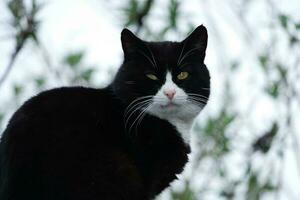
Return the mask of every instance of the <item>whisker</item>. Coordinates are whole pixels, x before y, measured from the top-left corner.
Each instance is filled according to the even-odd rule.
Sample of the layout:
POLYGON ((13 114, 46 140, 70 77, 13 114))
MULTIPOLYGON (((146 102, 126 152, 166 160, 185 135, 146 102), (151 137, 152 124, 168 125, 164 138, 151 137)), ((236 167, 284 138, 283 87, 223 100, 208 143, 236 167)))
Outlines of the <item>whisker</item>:
POLYGON ((206 90, 210 90, 210 88, 202 88, 200 89, 206 90))
POLYGON ((209 98, 205 96, 200 94, 192 93, 187 93, 189 97, 190 96, 196 96, 201 97, 207 99, 209 98))
POLYGON ((142 55, 148 59, 148 61, 153 65, 154 69, 156 66, 153 62, 143 51, 139 50, 137 51, 142 54, 142 55))
POLYGON ((208 101, 209 99, 203 96, 189 95, 188 98, 197 98, 202 99, 208 101))
POLYGON ((135 81, 125 81, 125 84, 131 84, 129 85, 135 84, 135 81))
POLYGON ((143 104, 151 101, 152 95, 150 95, 146 96, 140 97, 136 99, 129 104, 125 110, 123 115, 125 126, 125 128, 130 118, 136 111, 140 109, 143 104), (130 114, 129 116, 127 115, 130 114), (139 102, 140 101, 142 102, 139 102))
POLYGON ((191 101, 192 104, 191 106, 191 104, 187 104, 189 105, 185 106, 185 110, 186 109, 190 112, 195 112, 196 111, 194 107, 192 105, 196 105, 197 106, 201 108, 201 109, 205 106, 199 105, 201 104, 196 104, 192 102, 191 101))
POLYGON ((191 100, 192 100, 206 104, 207 104, 208 101, 206 100, 193 98, 188 98, 191 100))
MULTIPOLYGON (((132 128, 133 128, 134 125, 137 121, 146 111, 146 109, 144 109, 144 111, 143 109, 141 113, 139 113, 139 114, 136 118, 131 125, 129 129, 129 133, 130 133, 132 128)), ((147 103, 147 109, 148 107, 149 103, 148 105, 147 103)))
POLYGON ((146 95, 148 96, 143 96, 136 99, 131 102, 127 107, 124 112, 125 114, 130 107, 131 106, 138 101, 143 100, 141 99, 150 98, 154 96, 152 95, 146 95))
POLYGON ((177 67, 179 67, 179 69, 180 69, 187 65, 192 64, 190 63, 185 63, 183 64, 177 67))
POLYGON ((158 68, 155 58, 151 49, 146 45, 146 46, 152 57, 152 59, 155 64, 156 68, 158 68))
POLYGON ((146 100, 148 99, 141 101, 142 102, 137 102, 137 103, 132 105, 125 113, 124 111, 124 117, 125 117, 135 108, 141 105, 150 101, 152 100, 150 99, 146 100))
POLYGON ((190 50, 185 54, 184 55, 180 61, 178 65, 179 66, 185 58, 186 58, 190 55, 192 54, 190 53, 194 53, 192 52, 198 49, 202 48, 204 47, 196 47, 190 50))
POLYGON ((207 102, 203 102, 194 100, 190 100, 197 104, 203 106, 204 106, 208 103, 207 102))
POLYGON ((200 105, 204 107, 207 103, 205 102, 201 102, 193 100, 190 100, 195 104, 200 105))
POLYGON ((186 45, 187 42, 186 41, 183 45, 183 47, 181 51, 180 55, 177 62, 177 65, 178 67, 181 62, 182 54, 186 45))
POLYGON ((141 112, 143 113, 139 120, 138 121, 136 125, 135 132, 137 135, 137 131, 138 127, 141 123, 143 119, 147 113, 146 112, 150 106, 150 104, 148 104, 148 106, 141 112))
POLYGON ((209 102, 207 101, 209 100, 198 98, 193 97, 195 98, 192 97, 187 98, 190 99, 201 102, 205 103, 209 102))
POLYGON ((196 101, 191 99, 188 100, 188 101, 194 104, 195 104, 200 107, 202 108, 207 104, 205 104, 201 102, 196 101))
POLYGON ((189 97, 188 99, 194 100, 199 102, 206 103, 208 102, 208 100, 200 98, 194 97, 189 97))
POLYGON ((140 103, 137 107, 136 105, 135 108, 132 112, 128 112, 129 116, 127 118, 127 114, 125 117, 124 115, 125 124, 125 128, 126 128, 128 123, 130 119, 136 111, 140 110, 142 108, 150 102, 151 101, 146 101, 148 102, 144 102, 140 103))

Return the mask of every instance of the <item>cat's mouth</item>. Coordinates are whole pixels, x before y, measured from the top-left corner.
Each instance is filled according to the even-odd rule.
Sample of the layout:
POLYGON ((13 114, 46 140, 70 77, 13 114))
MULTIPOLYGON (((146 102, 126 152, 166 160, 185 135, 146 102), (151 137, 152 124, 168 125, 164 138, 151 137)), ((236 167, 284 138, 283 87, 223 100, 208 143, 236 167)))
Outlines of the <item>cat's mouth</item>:
POLYGON ((167 108, 175 108, 180 106, 180 105, 173 102, 169 102, 165 105, 160 105, 160 107, 164 109, 167 108))

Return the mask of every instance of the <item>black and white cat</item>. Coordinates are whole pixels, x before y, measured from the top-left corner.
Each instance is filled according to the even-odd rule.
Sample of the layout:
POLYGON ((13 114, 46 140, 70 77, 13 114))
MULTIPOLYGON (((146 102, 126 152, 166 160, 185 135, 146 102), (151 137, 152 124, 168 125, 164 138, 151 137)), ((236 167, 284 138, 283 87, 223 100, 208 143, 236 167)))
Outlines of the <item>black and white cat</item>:
POLYGON ((76 87, 65 87, 46 91, 30 99, 14 114, 2 136, 0 146, 0 200, 7 200, 113 200, 145 200, 152 199, 169 185, 183 169, 188 160, 190 131, 193 120, 206 104, 209 96, 210 88, 210 77, 204 61, 207 44, 207 32, 205 26, 198 26, 183 42, 146 42, 136 37, 133 33, 126 29, 122 31, 121 37, 124 54, 124 61, 114 80, 107 88, 99 89, 76 87))

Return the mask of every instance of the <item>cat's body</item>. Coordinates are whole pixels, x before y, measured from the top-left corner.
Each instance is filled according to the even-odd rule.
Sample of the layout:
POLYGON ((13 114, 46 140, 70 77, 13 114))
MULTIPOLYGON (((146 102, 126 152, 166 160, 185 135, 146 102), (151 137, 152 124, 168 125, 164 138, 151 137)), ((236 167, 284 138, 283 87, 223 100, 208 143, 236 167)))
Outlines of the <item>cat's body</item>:
POLYGON ((14 146, 14 155, 10 156, 11 161, 2 165, 15 173, 6 172, 13 187, 8 183, 6 192, 14 194, 10 199, 22 199, 31 197, 27 199, 47 199, 51 200, 76 199, 88 200, 105 199, 147 199, 163 189, 175 178, 175 174, 180 173, 187 160, 186 155, 189 151, 178 134, 174 134, 175 129, 169 123, 150 116, 145 117, 139 128, 140 133, 130 139, 122 126, 115 124, 123 121, 123 112, 124 108, 117 100, 109 88, 100 90, 83 88, 62 88, 45 92, 27 102, 15 115, 7 129, 3 139, 10 147, 14 146), (160 134, 162 129, 164 134, 160 134))
POLYGON ((2 136, 0 147, 0 200, 21 200, 25 199, 36 200, 139 200, 152 199, 170 184, 183 169, 188 160, 187 155, 190 151, 187 133, 194 117, 198 114, 205 104, 203 100, 197 103, 195 95, 189 102, 185 93, 202 95, 207 100, 209 93, 209 74, 203 62, 204 56, 202 55, 188 61, 202 61, 203 69, 194 67, 188 70, 191 74, 198 73, 198 80, 187 79, 186 74, 181 76, 192 84, 200 80, 199 86, 181 85, 183 89, 177 86, 184 83, 177 83, 176 76, 180 72, 171 66, 182 52, 186 53, 179 43, 148 43, 153 59, 146 55, 146 60, 141 61, 134 53, 132 45, 137 38, 125 31, 122 36, 123 47, 125 54, 125 60, 114 81, 111 85, 103 89, 95 89, 79 87, 67 88, 60 88, 44 92, 30 99, 15 113, 2 136), (149 74, 148 70, 132 70, 140 62, 150 62, 154 65, 165 66, 155 69, 155 75, 149 74), (160 93, 168 97, 163 100, 160 93))

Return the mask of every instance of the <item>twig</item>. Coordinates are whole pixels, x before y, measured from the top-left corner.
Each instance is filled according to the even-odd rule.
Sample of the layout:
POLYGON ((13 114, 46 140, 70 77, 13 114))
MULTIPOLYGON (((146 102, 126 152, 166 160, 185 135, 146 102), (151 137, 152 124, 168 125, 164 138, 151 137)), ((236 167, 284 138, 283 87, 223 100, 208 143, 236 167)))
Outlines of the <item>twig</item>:
POLYGON ((289 95, 287 98, 289 114, 288 113, 287 124, 288 128, 293 142, 292 142, 295 158, 296 163, 298 170, 297 169, 300 178, 300 148, 299 139, 296 134, 292 129, 291 126, 292 126, 291 122, 292 116, 292 107, 291 98, 289 95))
POLYGON ((11 71, 12 68, 14 64, 17 57, 17 56, 24 45, 26 40, 27 39, 22 39, 22 41, 21 41, 17 44, 15 49, 12 55, 11 56, 11 57, 7 66, 3 74, 0 79, 0 89, 1 87, 5 81, 11 71))
POLYGON ((144 5, 141 11, 136 13, 136 20, 137 26, 136 33, 139 33, 142 28, 143 28, 144 24, 144 20, 145 18, 149 13, 154 2, 154 0, 147 0, 144 5))
POLYGON ((51 62, 49 54, 46 48, 37 40, 35 40, 36 44, 36 45, 39 49, 41 53, 41 55, 43 59, 45 62, 46 66, 50 72, 54 74, 55 77, 58 81, 63 82, 63 80, 60 74, 53 66, 52 62, 51 62))

